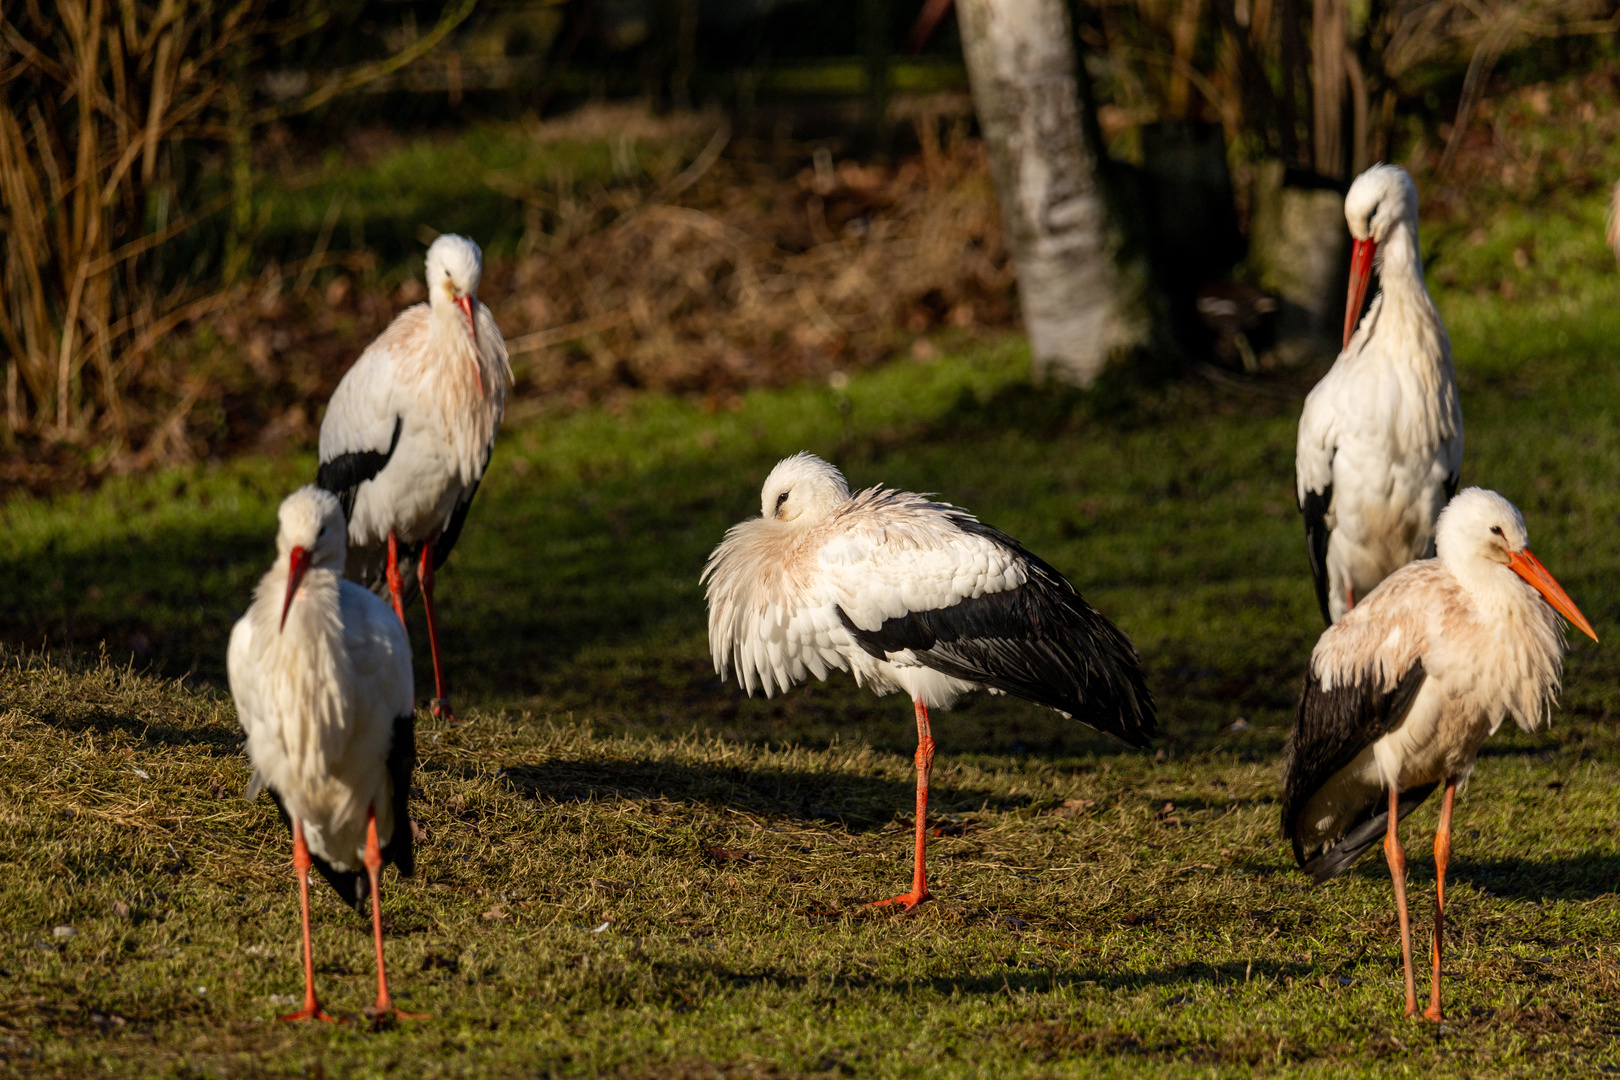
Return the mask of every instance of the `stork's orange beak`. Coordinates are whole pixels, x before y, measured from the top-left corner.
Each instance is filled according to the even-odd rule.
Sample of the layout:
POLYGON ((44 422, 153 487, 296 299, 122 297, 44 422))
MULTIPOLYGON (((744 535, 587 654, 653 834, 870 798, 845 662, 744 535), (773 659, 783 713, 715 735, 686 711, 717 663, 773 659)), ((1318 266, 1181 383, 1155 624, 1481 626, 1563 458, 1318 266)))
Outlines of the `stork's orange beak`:
POLYGON ((1543 595, 1549 604, 1594 641, 1599 640, 1592 626, 1563 589, 1529 549, 1525 549, 1510 554, 1508 565, 1512 570, 1543 595))
POLYGON ((309 558, 307 550, 301 546, 295 546, 289 554, 289 566, 288 581, 283 610, 278 630, 284 629, 285 622, 290 606, 309 565, 309 558))
POLYGON ((473 308, 473 298, 470 294, 455 298, 455 303, 463 312, 467 321, 470 333, 476 342, 476 326, 473 308))
POLYGON ((1349 287, 1343 337, 1343 346, 1347 347, 1359 321, 1371 277, 1377 243, 1371 239, 1353 241, 1349 287))

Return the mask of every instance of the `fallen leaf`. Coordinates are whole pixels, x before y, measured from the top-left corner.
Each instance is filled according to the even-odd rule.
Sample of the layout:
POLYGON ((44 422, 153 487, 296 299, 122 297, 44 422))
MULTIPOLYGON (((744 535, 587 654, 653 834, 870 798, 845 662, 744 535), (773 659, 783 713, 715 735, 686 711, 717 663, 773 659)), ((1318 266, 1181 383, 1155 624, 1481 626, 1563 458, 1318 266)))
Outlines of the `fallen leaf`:
POLYGON ((510 916, 500 904, 497 904, 481 915, 484 920, 495 922, 502 922, 507 920, 510 916))
POLYGON ((747 864, 756 861, 757 856, 744 849, 734 849, 715 847, 706 849, 708 855, 718 864, 738 863, 747 864))

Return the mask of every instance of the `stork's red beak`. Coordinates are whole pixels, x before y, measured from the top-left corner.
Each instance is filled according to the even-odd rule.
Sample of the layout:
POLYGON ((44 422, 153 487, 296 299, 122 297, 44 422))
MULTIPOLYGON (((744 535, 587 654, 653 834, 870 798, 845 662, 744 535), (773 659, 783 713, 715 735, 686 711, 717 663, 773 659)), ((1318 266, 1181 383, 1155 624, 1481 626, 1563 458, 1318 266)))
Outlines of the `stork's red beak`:
MULTIPOLYGON (((463 312, 467 320, 470 334, 476 346, 477 339, 475 318, 473 309, 474 297, 470 295, 455 298, 455 303, 463 312)), ((475 379, 480 397, 482 397, 484 392, 481 370, 475 356, 473 364, 475 379)))
POLYGON ((1508 564, 1510 568, 1539 592, 1551 606, 1594 641, 1599 640, 1592 626, 1563 589, 1529 549, 1525 549, 1510 554, 1508 564))
POLYGON ((1371 277, 1377 244, 1371 239, 1353 241, 1349 286, 1343 336, 1343 346, 1347 347, 1359 321, 1371 277))
POLYGON ((294 546, 289 554, 289 564, 288 581, 283 610, 278 630, 283 629, 290 606, 309 565, 309 554, 303 546, 294 546))

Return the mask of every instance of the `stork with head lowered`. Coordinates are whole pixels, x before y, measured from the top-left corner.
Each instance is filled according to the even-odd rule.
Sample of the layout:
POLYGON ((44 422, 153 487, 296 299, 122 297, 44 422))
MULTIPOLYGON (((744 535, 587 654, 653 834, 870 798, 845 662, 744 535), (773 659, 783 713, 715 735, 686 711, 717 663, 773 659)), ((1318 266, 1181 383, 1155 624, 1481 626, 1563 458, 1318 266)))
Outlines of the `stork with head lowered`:
POLYGON ((925 861, 927 805, 934 747, 928 710, 948 708, 964 693, 979 688, 1013 695, 1048 707, 1134 747, 1145 747, 1156 732, 1155 710, 1134 648, 1127 636, 1091 607, 1055 569, 965 510, 911 493, 875 486, 852 495, 840 471, 815 455, 801 453, 780 462, 764 482, 760 516, 732 526, 705 566, 711 651, 717 671, 769 696, 813 674, 823 680, 831 669, 846 670, 880 696, 901 689, 912 699, 917 728, 914 872, 911 890, 878 903, 914 907, 930 898, 925 861))
POLYGON ((267 790, 291 829, 300 898, 305 988, 303 1009, 282 1019, 331 1019, 316 997, 309 911, 309 868, 314 866, 348 904, 362 911, 369 887, 378 979, 375 1017, 407 1016, 393 1006, 386 975, 380 907, 380 873, 391 862, 408 878, 414 871, 413 836, 408 807, 415 753, 411 651, 403 626, 392 610, 372 593, 345 579, 345 518, 336 496, 307 486, 280 504, 276 560, 257 586, 252 604, 232 630, 227 659, 229 680, 253 769, 248 798, 267 790))

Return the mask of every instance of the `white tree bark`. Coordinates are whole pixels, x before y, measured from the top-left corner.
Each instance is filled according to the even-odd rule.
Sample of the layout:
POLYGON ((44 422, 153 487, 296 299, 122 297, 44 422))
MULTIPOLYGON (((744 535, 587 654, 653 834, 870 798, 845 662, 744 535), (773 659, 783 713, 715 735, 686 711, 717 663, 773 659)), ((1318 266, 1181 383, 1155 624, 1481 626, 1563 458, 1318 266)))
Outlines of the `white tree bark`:
POLYGON ((956 5, 974 101, 1017 273, 1020 301, 1038 380, 1049 376, 1085 387, 1093 382, 1113 357, 1147 344, 1152 326, 1145 298, 1146 271, 1121 266, 1122 233, 1110 216, 1102 191, 1098 147, 1091 145, 1082 120, 1071 29, 1065 0, 957 0, 956 5))

